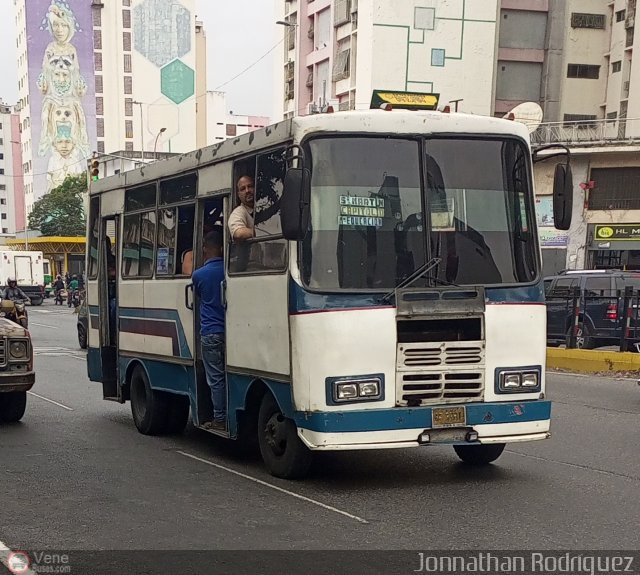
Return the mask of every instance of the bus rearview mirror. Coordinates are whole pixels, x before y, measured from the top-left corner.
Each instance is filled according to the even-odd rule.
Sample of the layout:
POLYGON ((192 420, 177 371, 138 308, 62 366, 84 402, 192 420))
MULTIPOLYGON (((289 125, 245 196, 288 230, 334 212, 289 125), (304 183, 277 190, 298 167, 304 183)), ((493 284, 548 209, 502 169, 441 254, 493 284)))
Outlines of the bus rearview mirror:
POLYGON ((558 164, 555 169, 553 192, 553 203, 554 223, 557 230, 569 230, 572 218, 573 198, 573 180, 570 164, 558 164))
POLYGON ((309 228, 310 208, 310 186, 311 176, 309 170, 305 168, 290 168, 287 172, 285 177, 283 194, 280 203, 281 223, 283 235, 285 239, 298 241, 304 239, 309 228))

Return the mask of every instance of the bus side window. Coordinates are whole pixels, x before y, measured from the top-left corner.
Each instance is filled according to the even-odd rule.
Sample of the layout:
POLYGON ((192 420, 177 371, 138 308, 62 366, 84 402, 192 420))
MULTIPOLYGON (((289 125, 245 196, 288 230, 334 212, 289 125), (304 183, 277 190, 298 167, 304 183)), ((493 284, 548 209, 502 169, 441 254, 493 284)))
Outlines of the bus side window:
POLYGON ((190 275, 191 271, 182 269, 185 254, 193 250, 193 235, 195 211, 195 205, 185 205, 181 206, 159 209, 158 245, 156 267, 156 276, 190 275))
MULTIPOLYGON (((285 150, 281 148, 257 156, 251 163, 255 168, 254 229, 255 241, 246 242, 233 242, 230 247, 230 273, 241 272, 280 271, 287 268, 287 241, 281 238, 270 239, 281 234, 280 209, 280 200, 282 196, 286 166, 284 154, 285 150)), ((235 185, 241 176, 251 172, 244 161, 235 167, 235 185)), ((237 186, 234 200, 237 204, 237 186)))

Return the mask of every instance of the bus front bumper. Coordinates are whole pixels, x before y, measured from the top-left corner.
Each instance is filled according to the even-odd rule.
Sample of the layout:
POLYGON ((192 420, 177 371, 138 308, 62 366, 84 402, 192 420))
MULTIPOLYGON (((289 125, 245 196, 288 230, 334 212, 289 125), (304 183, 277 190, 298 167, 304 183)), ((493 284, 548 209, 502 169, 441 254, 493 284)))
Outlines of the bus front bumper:
POLYGON ((550 437, 550 401, 536 401, 519 403, 465 404, 467 417, 464 425, 448 428, 432 428, 431 408, 404 408, 343 412, 329 412, 297 413, 295 418, 299 437, 308 448, 314 450, 353 450, 402 448, 444 444, 463 444, 470 445, 520 442, 542 440, 550 437))

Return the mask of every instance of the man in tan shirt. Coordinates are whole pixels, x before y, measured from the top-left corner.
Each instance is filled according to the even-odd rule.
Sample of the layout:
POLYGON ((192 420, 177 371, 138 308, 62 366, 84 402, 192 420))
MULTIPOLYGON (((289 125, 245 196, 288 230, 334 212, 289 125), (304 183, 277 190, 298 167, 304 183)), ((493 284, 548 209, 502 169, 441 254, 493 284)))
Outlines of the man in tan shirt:
POLYGON ((250 176, 241 176, 236 185, 237 193, 240 204, 232 212, 229 217, 228 226, 233 242, 241 242, 250 239, 254 237, 254 204, 255 188, 254 179, 250 176))

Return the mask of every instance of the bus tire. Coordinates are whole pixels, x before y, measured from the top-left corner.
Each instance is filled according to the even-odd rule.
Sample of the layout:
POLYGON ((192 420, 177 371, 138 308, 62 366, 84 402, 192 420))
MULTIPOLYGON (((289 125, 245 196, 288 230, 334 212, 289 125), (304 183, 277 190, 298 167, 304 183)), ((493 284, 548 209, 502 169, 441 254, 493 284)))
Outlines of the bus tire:
POLYGON ((146 371, 139 365, 134 368, 131 376, 130 391, 131 409, 135 425, 139 432, 145 435, 159 435, 167 432, 169 417, 169 408, 170 398, 164 393, 153 390, 150 386, 146 371))
POLYGON ((465 463, 477 466, 487 465, 498 459, 505 448, 506 444, 502 443, 500 444, 476 445, 454 445, 454 449, 459 458, 465 463))
POLYGON ((168 434, 177 435, 181 434, 184 430, 188 421, 190 406, 188 397, 172 394, 169 395, 168 416, 166 431, 168 434))
POLYGON ((0 393, 0 423, 15 423, 21 420, 24 415, 26 409, 27 395, 27 391, 19 391, 17 392, 0 393))
POLYGON ((266 393, 263 397, 258 416, 258 442, 262 458, 268 470, 273 476, 285 479, 297 479, 302 478, 308 473, 312 460, 312 453, 302 442, 298 437, 295 423, 283 415, 276 401, 271 393, 266 393))

